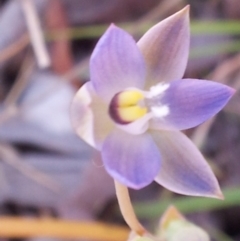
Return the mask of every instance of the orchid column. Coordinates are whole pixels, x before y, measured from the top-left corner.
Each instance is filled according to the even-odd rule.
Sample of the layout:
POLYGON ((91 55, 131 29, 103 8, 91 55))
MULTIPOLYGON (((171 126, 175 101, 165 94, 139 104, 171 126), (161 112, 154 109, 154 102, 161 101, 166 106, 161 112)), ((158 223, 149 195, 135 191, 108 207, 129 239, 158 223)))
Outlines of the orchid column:
POLYGON ((154 180, 166 188, 174 192, 187 195, 222 198, 222 194, 217 181, 212 171, 202 155, 190 140, 179 131, 197 126, 220 111, 225 105, 234 93, 233 89, 224 85, 207 80, 189 79, 182 79, 187 63, 189 48, 189 6, 185 8, 154 26, 136 43, 128 33, 112 24, 100 39, 95 48, 90 60, 90 81, 83 86, 76 94, 71 107, 71 119, 77 134, 89 144, 101 152, 102 161, 107 171, 115 180, 119 200, 125 217, 130 227, 139 233, 144 232, 142 226, 135 223, 132 211, 125 212, 124 206, 130 201, 126 187, 137 189, 145 187, 154 180), (128 217, 128 212, 132 219, 128 217))

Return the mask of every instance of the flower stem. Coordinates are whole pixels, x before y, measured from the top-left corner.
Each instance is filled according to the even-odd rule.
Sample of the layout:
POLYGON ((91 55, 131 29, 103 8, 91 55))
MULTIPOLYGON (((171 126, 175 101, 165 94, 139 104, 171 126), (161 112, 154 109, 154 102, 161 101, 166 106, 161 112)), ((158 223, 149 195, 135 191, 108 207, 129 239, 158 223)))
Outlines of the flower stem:
POLYGON ((121 213, 122 213, 124 219, 130 228, 134 231, 139 235, 143 236, 146 232, 145 228, 140 224, 135 214, 129 195, 128 188, 117 181, 115 180, 114 179, 116 191, 116 194, 118 201, 121 213))

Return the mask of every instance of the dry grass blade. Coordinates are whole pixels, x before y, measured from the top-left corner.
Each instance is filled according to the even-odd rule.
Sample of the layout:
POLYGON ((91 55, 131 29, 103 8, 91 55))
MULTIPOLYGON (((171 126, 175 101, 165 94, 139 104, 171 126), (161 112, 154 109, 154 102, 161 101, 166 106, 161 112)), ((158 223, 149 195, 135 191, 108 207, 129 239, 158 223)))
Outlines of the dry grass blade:
POLYGON ((84 72, 88 69, 88 66, 90 58, 89 56, 87 57, 86 57, 78 64, 69 71, 62 76, 64 80, 69 81, 71 81, 79 76, 82 76, 84 72))
POLYGON ((4 102, 4 104, 7 108, 8 107, 11 105, 15 105, 18 99, 22 93, 26 86, 29 80, 29 77, 32 72, 34 66, 34 62, 31 56, 28 55, 23 62, 22 66, 21 67, 20 73, 12 88, 8 94, 4 102))
POLYGON ((25 48, 29 43, 29 38, 27 34, 25 34, 21 36, 17 41, 10 45, 6 48, 1 51, 0 56, 0 63, 6 61, 17 54, 25 48))
POLYGON ((50 58, 47 51, 44 40, 44 36, 40 26, 39 18, 38 18, 35 7, 32 1, 33 0, 21 0, 22 5, 27 24, 29 31, 32 45, 40 68, 45 68, 50 66, 50 58))
POLYGON ((34 219, 1 217, 0 220, 0 236, 3 238, 20 238, 43 237, 48 237, 64 239, 81 239, 94 240, 101 241, 99 240, 110 241, 120 241, 127 240, 129 233, 129 229, 120 226, 108 225, 96 222, 87 223, 85 222, 75 222, 53 219, 34 219))
POLYGON ((21 68, 20 73, 12 88, 8 94, 4 102, 4 107, 5 107, 3 111, 0 115, 0 125, 19 113, 20 111, 21 110, 17 107, 16 103, 21 94, 25 88, 29 80, 29 77, 31 73, 34 66, 31 56, 27 56, 25 60, 24 59, 23 64, 21 68))
POLYGON ((5 144, 1 144, 0 147, 0 156, 2 160, 3 161, 11 166, 16 169, 24 175, 34 181, 47 188, 54 192, 58 193, 60 190, 60 188, 58 184, 48 176, 43 173, 40 172, 31 166, 27 165, 20 157, 14 148, 13 148, 9 145, 5 144))

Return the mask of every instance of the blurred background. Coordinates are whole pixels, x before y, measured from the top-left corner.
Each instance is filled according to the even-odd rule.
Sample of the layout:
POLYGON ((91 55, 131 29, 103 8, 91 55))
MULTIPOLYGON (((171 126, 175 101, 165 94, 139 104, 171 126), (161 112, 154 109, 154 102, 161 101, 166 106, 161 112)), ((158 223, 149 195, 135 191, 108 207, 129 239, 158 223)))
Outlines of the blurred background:
MULTIPOLYGON (((0 221, 2 216, 39 217, 56 217, 60 219, 79 220, 96 220, 125 225, 119 213, 112 179, 106 173, 99 158, 90 147, 77 137, 72 128, 69 118, 69 105, 75 93, 82 84, 89 80, 89 58, 93 49, 99 38, 112 22, 129 31, 137 41, 147 29, 164 18, 179 10, 187 4, 191 6, 191 48, 189 61, 185 77, 209 79, 226 84, 238 90, 240 85, 240 9, 238 0, 123 0, 0 0, 0 183, 0 221), (36 30, 32 24, 36 22, 40 28, 36 40, 31 34, 36 30)), ((213 169, 225 194, 225 201, 214 200, 205 198, 192 198, 174 194, 153 183, 148 187, 138 191, 130 191, 137 215, 150 230, 154 230, 162 213, 172 202, 185 214, 188 219, 205 229, 214 241, 240 241, 240 95, 238 91, 226 107, 216 117, 196 128, 185 132, 201 150, 213 169)))

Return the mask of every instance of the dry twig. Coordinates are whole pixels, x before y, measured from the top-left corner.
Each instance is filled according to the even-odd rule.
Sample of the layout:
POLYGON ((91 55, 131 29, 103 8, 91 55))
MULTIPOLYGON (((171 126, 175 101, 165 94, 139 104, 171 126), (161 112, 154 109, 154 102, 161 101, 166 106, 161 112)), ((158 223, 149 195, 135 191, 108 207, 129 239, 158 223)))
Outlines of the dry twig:
POLYGON ((39 20, 33 3, 32 0, 21 0, 22 5, 27 24, 30 35, 32 45, 40 68, 45 68, 50 66, 50 60, 45 44, 44 40, 44 36, 41 29, 39 20))

